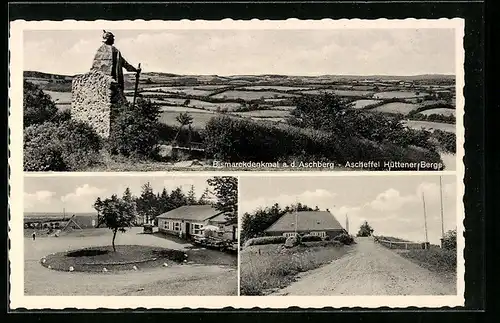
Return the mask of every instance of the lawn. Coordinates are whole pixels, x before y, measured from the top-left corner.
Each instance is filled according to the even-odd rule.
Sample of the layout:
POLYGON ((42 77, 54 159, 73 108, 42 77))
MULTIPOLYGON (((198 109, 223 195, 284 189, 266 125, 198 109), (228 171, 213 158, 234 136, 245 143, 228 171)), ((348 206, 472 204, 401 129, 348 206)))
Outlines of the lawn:
POLYGON ((347 247, 331 243, 326 246, 311 244, 308 246, 300 246, 289 249, 282 249, 282 245, 273 245, 251 246, 246 248, 240 252, 241 261, 240 268, 240 291, 241 295, 265 295, 274 290, 284 288, 295 280, 296 275, 302 272, 317 268, 332 261, 341 257, 347 253, 347 247))
POLYGON ((45 90, 44 92, 50 96, 53 101, 57 104, 70 104, 72 100, 72 93, 70 92, 61 92, 45 90))
POLYGON ((382 105, 370 110, 371 111, 381 112, 386 113, 397 113, 405 115, 416 109, 418 105, 410 103, 394 102, 390 103, 389 103, 382 105))

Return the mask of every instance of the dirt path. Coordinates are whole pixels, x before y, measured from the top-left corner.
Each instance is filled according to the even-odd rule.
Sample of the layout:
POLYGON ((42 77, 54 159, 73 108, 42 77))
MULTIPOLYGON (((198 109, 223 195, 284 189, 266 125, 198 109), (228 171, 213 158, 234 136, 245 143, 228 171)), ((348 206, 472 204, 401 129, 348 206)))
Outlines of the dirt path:
POLYGON ((355 247, 345 256, 327 265, 300 275, 298 280, 287 287, 275 293, 274 295, 456 295, 456 285, 446 281, 434 273, 411 262, 392 251, 377 244, 370 238, 357 238, 355 247))
MULTIPOLYGON (((56 296, 69 295, 104 295, 108 296, 135 295, 161 296, 166 295, 237 295, 237 272, 236 267, 208 265, 178 265, 135 271, 126 271, 115 273, 98 273, 64 272, 47 269, 40 264, 40 259, 47 254, 51 253, 96 245, 106 245, 110 243, 110 234, 101 236, 81 237, 66 236, 57 238, 38 238, 35 242, 28 238, 24 238, 24 295, 52 295, 56 296)), ((117 243, 156 246, 181 250, 191 245, 147 235, 138 234, 141 230, 136 228, 117 237, 117 243)))

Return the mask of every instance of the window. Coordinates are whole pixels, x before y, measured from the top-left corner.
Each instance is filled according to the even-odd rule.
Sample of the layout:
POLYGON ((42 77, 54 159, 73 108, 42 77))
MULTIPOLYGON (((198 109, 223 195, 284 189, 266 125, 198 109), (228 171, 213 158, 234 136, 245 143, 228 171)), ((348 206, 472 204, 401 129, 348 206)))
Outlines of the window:
POLYGON ((176 231, 181 231, 181 223, 179 222, 173 222, 173 230, 176 231))
POLYGON ((170 222, 165 220, 163 224, 163 228, 166 230, 170 230, 170 222))
POLYGON ((322 238, 326 237, 326 233, 325 231, 321 231, 319 232, 311 232, 310 234, 314 236, 318 236, 322 238))
POLYGON ((200 235, 202 234, 203 224, 192 224, 192 229, 193 227, 192 233, 195 235, 200 235))
POLYGON ((287 232, 283 233, 283 236, 287 237, 285 238, 292 237, 293 237, 297 235, 297 233, 295 232, 287 232))

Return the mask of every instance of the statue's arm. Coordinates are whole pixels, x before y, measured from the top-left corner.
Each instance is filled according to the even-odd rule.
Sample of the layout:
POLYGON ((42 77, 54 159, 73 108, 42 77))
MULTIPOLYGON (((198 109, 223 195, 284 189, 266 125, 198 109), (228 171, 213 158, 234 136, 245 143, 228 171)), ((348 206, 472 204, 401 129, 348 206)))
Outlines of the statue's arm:
POLYGON ((129 72, 137 72, 137 69, 126 61, 122 56, 121 58, 122 62, 122 66, 129 72))

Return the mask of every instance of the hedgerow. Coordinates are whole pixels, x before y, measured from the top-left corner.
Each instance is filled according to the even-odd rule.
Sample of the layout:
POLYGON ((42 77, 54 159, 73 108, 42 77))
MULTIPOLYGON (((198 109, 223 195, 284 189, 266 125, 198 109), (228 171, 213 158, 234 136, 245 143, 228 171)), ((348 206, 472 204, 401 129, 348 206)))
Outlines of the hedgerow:
POLYGON ((246 241, 244 245, 245 247, 255 245, 277 244, 280 244, 285 243, 286 239, 284 236, 266 236, 268 237, 263 237, 253 238, 246 241))

